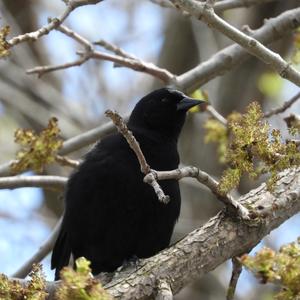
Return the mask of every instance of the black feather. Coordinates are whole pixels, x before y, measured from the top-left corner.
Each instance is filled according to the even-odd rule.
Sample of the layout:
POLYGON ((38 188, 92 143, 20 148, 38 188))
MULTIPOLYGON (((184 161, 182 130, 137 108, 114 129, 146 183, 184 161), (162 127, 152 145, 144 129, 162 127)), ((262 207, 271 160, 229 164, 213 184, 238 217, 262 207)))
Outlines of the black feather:
MULTIPOLYGON (((59 278, 59 272, 63 266, 67 265, 71 252, 75 258, 83 256, 91 261, 92 270, 94 274, 104 271, 113 271, 125 261, 134 256, 141 258, 150 257, 169 245, 174 226, 180 212, 180 192, 178 182, 174 180, 161 181, 160 184, 165 193, 170 196, 171 201, 167 204, 160 203, 151 186, 143 182, 143 178, 137 158, 122 135, 118 133, 103 138, 87 155, 77 171, 72 174, 68 182, 66 193, 65 211, 62 229, 52 253, 52 268, 56 268, 56 279, 59 278)), ((129 119, 128 126, 138 141, 149 165, 155 170, 168 170, 177 169, 179 162, 179 156, 177 150, 177 140, 185 119, 186 111, 197 102, 181 105, 187 98, 183 93, 169 89, 165 88, 150 93, 138 102, 129 119)))

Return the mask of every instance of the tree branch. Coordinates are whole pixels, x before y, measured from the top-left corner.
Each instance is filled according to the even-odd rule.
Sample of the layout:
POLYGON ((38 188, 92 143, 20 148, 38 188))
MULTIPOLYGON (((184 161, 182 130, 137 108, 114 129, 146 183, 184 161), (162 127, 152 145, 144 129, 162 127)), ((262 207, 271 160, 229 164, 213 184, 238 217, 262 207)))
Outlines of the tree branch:
POLYGON ((64 2, 67 2, 67 6, 65 10, 61 15, 61 16, 54 18, 52 18, 48 24, 43 26, 36 31, 20 35, 15 37, 8 41, 8 46, 12 47, 23 42, 31 41, 35 41, 39 39, 41 37, 47 34, 58 27, 61 23, 62 24, 71 13, 72 11, 81 6, 93 4, 97 4, 103 0, 71 0, 67 1, 64 2))
MULTIPOLYGON (((199 182, 204 185, 208 187, 215 196, 223 203, 234 216, 238 215, 245 220, 250 220, 250 215, 248 209, 241 204, 239 202, 229 195, 221 195, 218 190, 218 182, 205 172, 195 167, 184 167, 179 169, 168 171, 154 171, 155 178, 158 180, 163 180, 174 179, 179 180, 185 177, 190 177, 195 178, 199 182)), ((145 182, 147 182, 150 175, 151 174, 147 174, 144 179, 145 182)))
POLYGON ((110 111, 112 110, 108 110, 104 113, 113 121, 119 132, 123 135, 130 147, 134 152, 139 162, 141 168, 141 172, 146 175, 148 175, 147 180, 143 180, 152 186, 159 200, 164 203, 168 203, 170 199, 169 200, 169 196, 164 194, 164 192, 158 183, 156 179, 156 171, 152 171, 146 160, 143 154, 139 144, 135 138, 132 133, 127 127, 123 119, 115 112, 110 111))
POLYGON ((268 112, 264 113, 264 117, 267 118, 268 118, 276 114, 277 114, 281 113, 285 111, 293 105, 296 101, 300 99, 300 92, 299 92, 289 100, 284 102, 283 105, 277 108, 273 109, 268 112))
POLYGON ((62 221, 62 217, 61 217, 55 226, 51 234, 48 238, 40 247, 36 253, 19 268, 12 276, 13 277, 20 278, 24 278, 28 275, 32 268, 32 265, 39 262, 46 257, 51 250, 52 250, 59 233, 62 221))
POLYGON ((227 294, 226 300, 233 300, 234 298, 236 288, 238 281, 239 278, 242 271, 242 265, 238 259, 239 258, 233 257, 232 260, 232 274, 229 285, 228 289, 227 294))
POLYGON ((114 62, 117 66, 121 66, 129 68, 137 71, 146 73, 158 78, 166 84, 170 84, 174 82, 175 78, 175 75, 165 69, 160 68, 152 63, 142 61, 142 60, 133 57, 114 45, 106 43, 105 42, 105 46, 110 48, 114 52, 118 52, 120 55, 114 55, 98 51, 93 48, 93 44, 77 33, 73 31, 64 25, 60 25, 57 29, 79 43, 84 46, 85 50, 83 51, 77 51, 77 53, 80 57, 75 61, 57 65, 40 66, 27 70, 27 74, 38 74, 39 77, 49 72, 68 68, 81 65, 87 61, 92 58, 114 62))
POLYGON ((208 5, 208 2, 204 3, 193 0, 172 0, 172 2, 183 10, 187 11, 200 20, 203 20, 206 24, 222 33, 229 38, 234 41, 245 49, 250 53, 255 56, 273 69, 282 77, 290 81, 299 86, 300 86, 300 73, 284 60, 279 54, 272 51, 266 47, 256 39, 247 35, 233 26, 226 22, 215 13, 213 9, 212 5, 208 5))
POLYGON ((157 286, 157 294, 155 298, 155 300, 172 300, 173 298, 173 294, 170 285, 166 282, 168 281, 163 280, 159 280, 159 282, 157 286))
POLYGON ((160 279, 165 280, 169 283, 174 294, 178 293, 181 288, 196 278, 200 277, 212 270, 229 258, 237 256, 246 252, 257 244, 266 235, 273 229, 277 227, 293 215, 300 211, 300 168, 285 171, 279 174, 279 179, 272 195, 267 189, 265 184, 243 196, 238 201, 245 206, 249 206, 258 213, 263 206, 264 210, 264 217, 260 217, 255 221, 250 223, 241 221, 237 222, 223 212, 212 218, 202 227, 193 231, 173 246, 148 259, 143 260, 137 270, 132 271, 132 274, 122 279, 120 277, 106 286, 107 290, 117 299, 140 299, 155 294, 157 283, 160 279))
MULTIPOLYGON (((176 87, 188 93, 193 91, 209 81, 229 71, 234 67, 240 64, 245 60, 250 57, 248 52, 241 46, 234 44, 222 50, 215 54, 209 59, 176 78, 176 87)), ((268 44, 281 38, 300 26, 300 8, 296 8, 285 12, 274 18, 266 20, 264 25, 259 29, 249 32, 249 35, 262 43, 268 44)))
POLYGON ((44 176, 19 176, 1 177, 0 180, 0 189, 12 189, 24 187, 38 187, 50 189, 55 189, 60 191, 64 189, 67 179, 66 177, 56 176, 48 176, 42 175, 44 176))
MULTIPOLYGON (((255 5, 278 1, 283 1, 281 0, 225 0, 221 1, 215 2, 214 9, 217 13, 220 13, 226 10, 232 9, 245 7, 249 7, 255 5)), ((152 2, 166 8, 175 8, 175 6, 168 0, 149 0, 152 2)))
MULTIPOLYGON (((132 299, 143 299, 155 295, 160 281, 165 281, 169 284, 173 294, 177 294, 187 284, 209 272, 230 258, 238 256, 248 251, 261 241, 269 232, 300 211, 300 167, 283 171, 279 174, 277 182, 272 193, 268 192, 265 183, 241 197, 238 201, 243 205, 251 208, 259 218, 248 222, 235 220, 223 211, 219 213, 200 228, 196 229, 171 247, 150 258, 141 260, 138 266, 129 272, 125 270, 118 273, 117 277, 104 286, 108 292, 117 299, 127 300, 132 299)), ((56 289, 58 282, 48 282, 48 290, 52 293, 56 289)))
POLYGON ((282 0, 224 0, 222 1, 218 1, 214 6, 214 10, 218 13, 219 13, 226 10, 231 9, 246 7, 249 7, 254 5, 258 5, 271 2, 280 1, 282 0))

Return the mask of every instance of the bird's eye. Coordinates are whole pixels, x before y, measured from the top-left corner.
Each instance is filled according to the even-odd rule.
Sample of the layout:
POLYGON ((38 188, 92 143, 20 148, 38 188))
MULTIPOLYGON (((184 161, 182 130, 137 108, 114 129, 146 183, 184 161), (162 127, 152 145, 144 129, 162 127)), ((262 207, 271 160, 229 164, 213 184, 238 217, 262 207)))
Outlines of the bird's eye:
POLYGON ((160 100, 162 101, 160 102, 167 103, 169 102, 169 99, 167 98, 164 98, 160 100))

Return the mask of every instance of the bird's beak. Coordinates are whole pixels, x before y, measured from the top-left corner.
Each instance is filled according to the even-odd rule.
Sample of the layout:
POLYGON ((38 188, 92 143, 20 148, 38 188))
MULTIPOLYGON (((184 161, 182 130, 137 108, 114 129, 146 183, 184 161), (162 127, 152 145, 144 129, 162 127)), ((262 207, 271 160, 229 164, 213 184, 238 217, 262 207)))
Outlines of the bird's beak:
POLYGON ((177 111, 187 111, 191 108, 197 105, 204 104, 202 103, 207 103, 206 101, 202 100, 195 99, 188 97, 184 97, 177 105, 177 111))

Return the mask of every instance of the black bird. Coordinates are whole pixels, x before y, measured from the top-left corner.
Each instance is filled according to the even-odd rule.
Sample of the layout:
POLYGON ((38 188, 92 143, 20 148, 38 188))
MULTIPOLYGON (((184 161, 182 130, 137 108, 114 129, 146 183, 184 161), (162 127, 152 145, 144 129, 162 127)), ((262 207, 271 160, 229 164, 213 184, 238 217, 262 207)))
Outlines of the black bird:
MULTIPOLYGON (((137 158, 121 134, 115 133, 104 138, 88 153, 78 169, 73 173, 68 181, 65 198, 65 211, 61 230, 53 250, 51 266, 56 269, 55 278, 59 279, 59 271, 68 264, 71 253, 75 259, 82 256, 91 261, 91 267, 94 274, 105 271, 110 272, 121 266, 123 262, 133 257, 144 258, 152 256, 169 245, 174 226, 179 216, 181 200, 179 186, 177 180, 168 180, 159 182, 166 195, 170 196, 169 204, 164 204, 159 201, 152 187, 143 182, 143 178, 137 158)), ((179 156, 177 150, 177 141, 185 119, 186 113, 190 108, 203 102, 190 98, 178 91, 167 88, 163 88, 154 91, 142 98, 137 104, 132 112, 127 125, 138 141, 146 159, 151 168, 157 170, 168 170, 177 169, 179 162, 179 156)))

